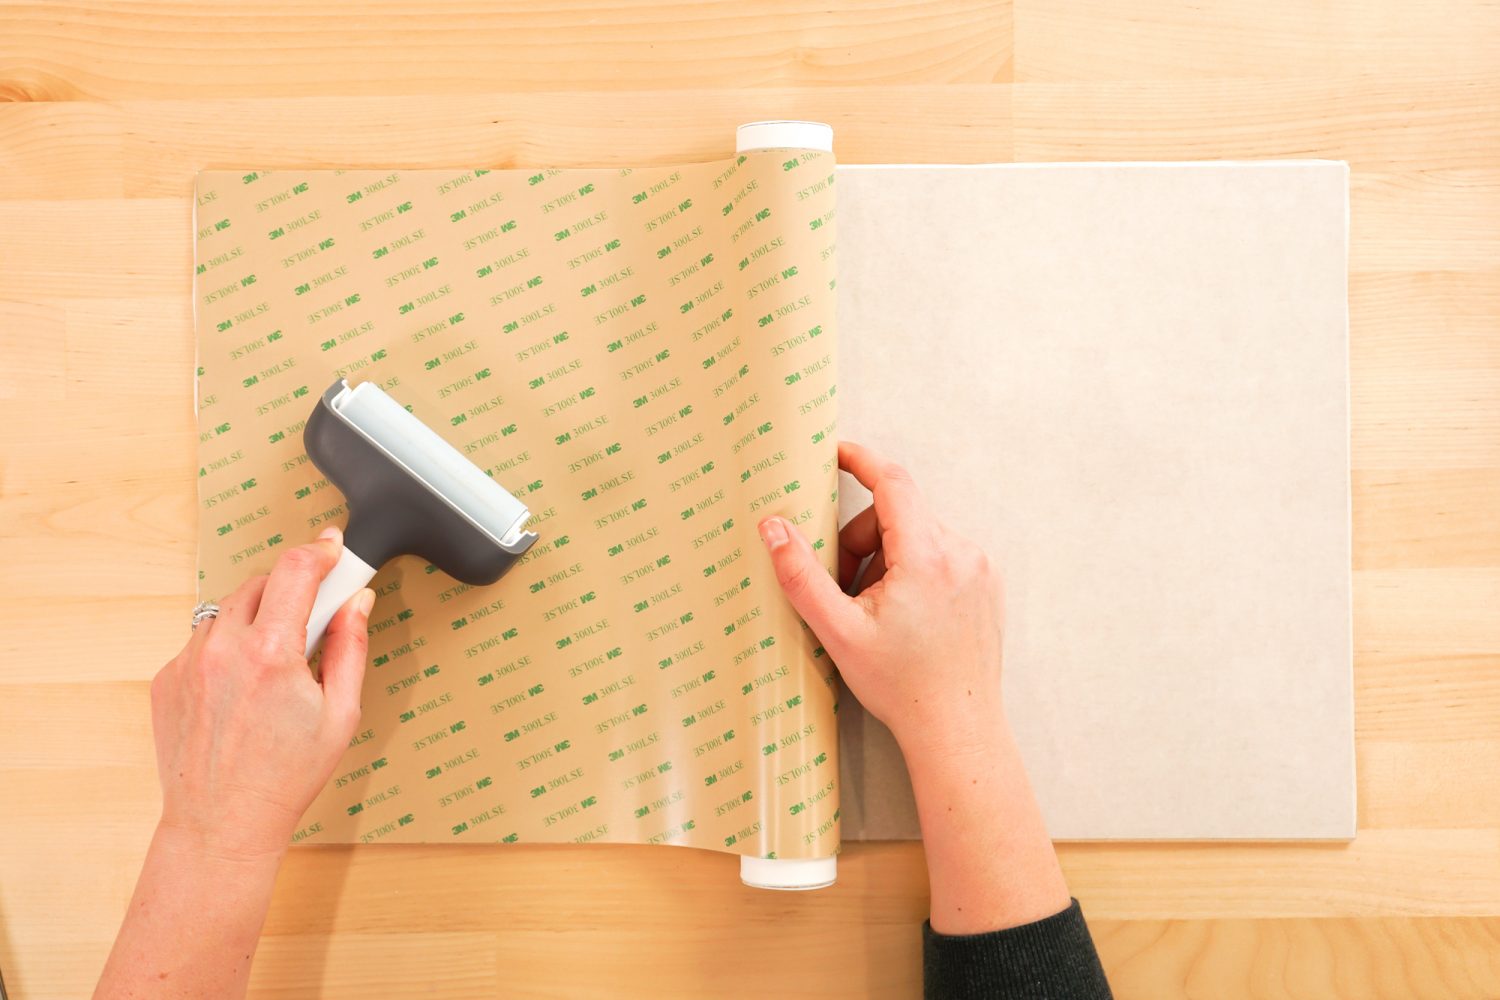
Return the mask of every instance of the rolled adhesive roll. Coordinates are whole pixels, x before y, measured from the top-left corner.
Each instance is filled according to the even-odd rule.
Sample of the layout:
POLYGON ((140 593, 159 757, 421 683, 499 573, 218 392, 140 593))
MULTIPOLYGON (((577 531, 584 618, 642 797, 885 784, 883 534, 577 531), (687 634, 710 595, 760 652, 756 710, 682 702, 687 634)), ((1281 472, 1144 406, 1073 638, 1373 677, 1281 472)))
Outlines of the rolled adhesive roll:
POLYGON ((741 880, 744 884, 755 888, 785 890, 805 890, 823 888, 832 885, 836 880, 836 856, 806 859, 767 859, 741 856, 741 880))
MULTIPOLYGON (((741 856, 741 880, 745 885, 757 888, 794 891, 828 887, 836 881, 836 856, 806 859, 770 859, 741 856)), ((804 149, 832 152, 833 130, 828 124, 806 121, 777 120, 749 123, 739 126, 736 132, 736 153, 762 149, 804 149)))
POLYGON ((808 121, 777 120, 753 122, 741 125, 736 130, 736 153, 744 153, 752 150, 784 148, 795 149, 805 149, 832 152, 833 130, 828 124, 808 121))

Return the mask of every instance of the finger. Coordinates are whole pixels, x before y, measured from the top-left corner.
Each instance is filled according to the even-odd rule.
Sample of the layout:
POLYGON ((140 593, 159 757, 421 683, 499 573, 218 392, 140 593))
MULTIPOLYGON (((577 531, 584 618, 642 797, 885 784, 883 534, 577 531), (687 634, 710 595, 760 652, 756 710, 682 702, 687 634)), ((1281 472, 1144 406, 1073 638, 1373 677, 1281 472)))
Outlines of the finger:
POLYGON ((269 577, 265 573, 248 578, 227 597, 218 602, 220 606, 219 618, 239 625, 248 626, 254 622, 269 577))
POLYGON ((768 548, 779 584, 793 607, 825 645, 843 645, 856 635, 863 624, 863 611, 843 592, 817 559, 811 545, 797 528, 783 518, 772 516, 760 521, 761 536, 768 548))
POLYGON ((847 589, 853 580, 859 564, 880 545, 880 527, 874 507, 870 505, 849 520, 839 532, 839 580, 841 588, 847 589))
POLYGON ((201 621, 192 630, 182 650, 179 654, 180 658, 191 661, 197 656, 216 622, 216 618, 206 618, 201 621))
POLYGON ((219 613, 215 616, 203 619, 192 631, 181 654, 189 658, 195 657, 213 630, 227 625, 236 627, 249 625, 253 619, 266 578, 263 574, 245 579, 231 594, 215 602, 219 608, 219 613))
POLYGON ((920 543, 925 536, 931 518, 925 501, 910 474, 903 466, 857 443, 842 440, 839 444, 839 465, 871 492, 878 522, 881 528, 880 538, 889 555, 898 561, 904 557, 903 546, 908 543, 920 543))
POLYGON ((331 619, 323 643, 320 665, 321 679, 328 708, 342 719, 358 719, 361 693, 367 660, 368 638, 368 616, 375 597, 373 590, 365 588, 351 597, 331 619))
POLYGON ((337 527, 329 526, 322 531, 315 542, 294 548, 282 554, 273 568, 265 587, 255 619, 256 630, 276 635, 289 647, 295 645, 299 652, 305 647, 307 623, 313 608, 319 584, 336 563, 342 550, 342 534, 337 527))
POLYGON ((881 580, 887 571, 884 549, 876 551, 860 577, 857 585, 851 592, 854 596, 862 593, 881 580))
POLYGON ((854 580, 862 559, 845 549, 840 548, 838 554, 838 582, 841 590, 847 591, 854 580))
POLYGON ((880 523, 875 507, 871 505, 858 513, 846 523, 840 531, 838 540, 841 553, 847 553, 855 558, 856 562, 872 554, 880 545, 883 527, 880 523))

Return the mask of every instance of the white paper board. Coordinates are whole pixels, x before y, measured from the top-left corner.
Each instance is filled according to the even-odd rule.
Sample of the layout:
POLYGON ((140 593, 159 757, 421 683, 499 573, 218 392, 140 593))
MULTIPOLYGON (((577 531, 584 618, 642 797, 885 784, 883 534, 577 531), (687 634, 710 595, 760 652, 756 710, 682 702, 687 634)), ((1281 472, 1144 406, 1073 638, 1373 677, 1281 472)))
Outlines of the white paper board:
MULTIPOLYGON (((1347 167, 1339 162, 838 168, 840 432, 906 463, 939 515, 990 550, 1007 580, 1006 688, 1007 709, 1053 836, 1059 839, 1351 838, 1355 824, 1351 663, 1347 320, 1347 167)), ((901 761, 887 730, 851 705, 842 713, 845 839, 919 836, 901 761)), ((843 520, 869 501, 844 475, 843 520)))

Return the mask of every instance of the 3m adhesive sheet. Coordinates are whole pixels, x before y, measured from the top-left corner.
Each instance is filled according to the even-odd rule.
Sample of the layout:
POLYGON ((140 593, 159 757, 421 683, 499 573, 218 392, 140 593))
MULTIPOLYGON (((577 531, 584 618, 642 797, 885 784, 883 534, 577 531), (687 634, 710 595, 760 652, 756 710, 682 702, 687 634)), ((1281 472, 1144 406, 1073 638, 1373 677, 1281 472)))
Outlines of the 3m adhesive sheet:
POLYGON ((715 162, 645 169, 202 172, 196 192, 200 549, 200 596, 217 599, 347 513, 344 499, 306 458, 301 431, 321 392, 337 378, 374 381, 529 506, 540 540, 497 585, 469 588, 413 556, 395 560, 378 573, 361 728, 294 839, 306 842, 621 842, 689 845, 757 857, 828 858, 840 842, 835 690, 830 662, 781 595, 755 525, 772 512, 796 522, 832 569, 837 521, 833 156, 815 151, 762 150, 715 162))

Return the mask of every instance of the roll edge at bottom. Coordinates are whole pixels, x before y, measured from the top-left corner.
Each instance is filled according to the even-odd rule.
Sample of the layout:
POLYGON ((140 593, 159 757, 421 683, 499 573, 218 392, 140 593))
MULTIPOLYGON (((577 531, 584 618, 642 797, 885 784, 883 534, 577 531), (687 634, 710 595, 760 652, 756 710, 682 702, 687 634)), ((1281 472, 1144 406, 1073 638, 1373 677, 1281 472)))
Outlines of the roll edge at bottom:
POLYGON ((791 891, 818 889, 830 886, 836 881, 836 857, 801 859, 771 859, 740 856, 740 876, 743 884, 755 888, 791 891))

